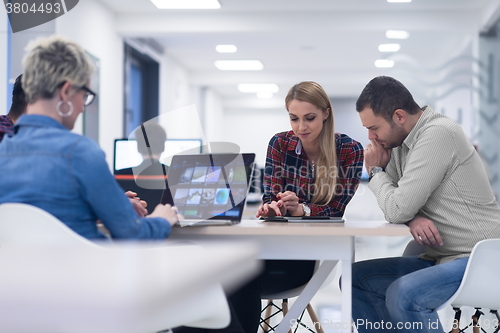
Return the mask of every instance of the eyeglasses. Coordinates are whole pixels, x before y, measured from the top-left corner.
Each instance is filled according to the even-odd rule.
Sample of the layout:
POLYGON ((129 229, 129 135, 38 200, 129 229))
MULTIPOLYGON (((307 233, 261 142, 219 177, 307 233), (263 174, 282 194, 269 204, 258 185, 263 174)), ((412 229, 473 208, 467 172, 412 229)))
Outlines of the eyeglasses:
POLYGON ((96 93, 95 93, 91 90, 85 86, 83 86, 79 88, 86 91, 86 93, 84 97, 84 105, 85 107, 90 105, 93 101, 95 99, 96 93))

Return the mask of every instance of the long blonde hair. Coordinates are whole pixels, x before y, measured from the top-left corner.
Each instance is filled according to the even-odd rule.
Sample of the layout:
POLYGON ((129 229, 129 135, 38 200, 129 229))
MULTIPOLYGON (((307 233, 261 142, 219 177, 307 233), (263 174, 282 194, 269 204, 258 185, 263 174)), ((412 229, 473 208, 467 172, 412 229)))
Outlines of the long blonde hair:
POLYGON ((334 123, 333 110, 328 96, 322 87, 317 83, 310 81, 305 81, 293 86, 289 91, 285 99, 287 111, 289 105, 292 100, 297 100, 310 103, 324 112, 330 111, 328 117, 324 120, 322 129, 319 135, 320 149, 316 163, 316 170, 315 189, 311 203, 323 206, 327 205, 332 200, 336 193, 337 179, 338 175, 336 145, 334 127, 334 123))

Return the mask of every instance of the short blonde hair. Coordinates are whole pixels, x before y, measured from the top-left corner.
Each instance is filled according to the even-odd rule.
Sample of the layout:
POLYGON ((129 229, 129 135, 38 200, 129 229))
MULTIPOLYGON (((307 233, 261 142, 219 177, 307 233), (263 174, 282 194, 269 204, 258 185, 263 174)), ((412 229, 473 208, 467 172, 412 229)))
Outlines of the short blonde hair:
POLYGON ((69 39, 59 36, 49 36, 51 37, 39 38, 30 42, 26 48, 27 54, 23 60, 24 72, 22 80, 22 86, 26 94, 27 102, 31 104, 40 98, 45 99, 53 98, 56 91, 64 82, 68 81, 76 87, 84 86, 89 80, 93 70, 93 66, 89 58, 82 47, 69 39))

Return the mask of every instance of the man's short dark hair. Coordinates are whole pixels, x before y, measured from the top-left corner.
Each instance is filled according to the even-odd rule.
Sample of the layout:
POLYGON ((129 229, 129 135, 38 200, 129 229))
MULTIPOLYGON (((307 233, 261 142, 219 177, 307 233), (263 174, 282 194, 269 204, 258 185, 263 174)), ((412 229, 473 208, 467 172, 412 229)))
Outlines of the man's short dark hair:
POLYGON ((410 114, 416 114, 421 110, 406 87, 400 82, 392 77, 382 76, 378 76, 373 79, 366 85, 356 102, 356 110, 360 112, 369 106, 373 111, 374 115, 381 116, 390 123, 392 123, 392 116, 397 109, 401 109, 410 114))
POLYGON ((25 93, 22 87, 22 74, 16 78, 13 89, 12 96, 12 103, 8 114, 11 119, 15 121, 23 114, 24 114, 26 110, 27 104, 25 93))

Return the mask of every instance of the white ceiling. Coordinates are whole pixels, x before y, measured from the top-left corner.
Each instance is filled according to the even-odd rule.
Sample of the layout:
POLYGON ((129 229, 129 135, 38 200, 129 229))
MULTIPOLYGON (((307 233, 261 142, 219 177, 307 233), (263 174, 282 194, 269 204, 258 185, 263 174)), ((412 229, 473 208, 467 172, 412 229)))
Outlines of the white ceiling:
POLYGON ((427 98, 435 87, 452 76, 454 81, 470 82, 470 67, 473 50, 472 44, 479 31, 498 17, 500 0, 414 0, 410 3, 389 3, 385 0, 219 0, 222 8, 218 10, 159 10, 148 0, 100 0, 116 13, 117 29, 123 36, 153 38, 165 47, 165 52, 174 58, 188 70, 193 84, 208 86, 222 98, 226 106, 237 107, 244 105, 281 105, 288 89, 294 84, 304 80, 314 80, 321 84, 331 97, 356 97, 371 78, 378 75, 394 76, 415 89, 421 98, 427 98), (281 91, 271 100, 259 101, 252 95, 240 93, 237 89, 237 83, 277 83, 281 91), (215 68, 214 61, 222 59, 261 60, 265 69, 257 72, 226 72, 215 68), (410 38, 406 40, 387 40, 384 32, 389 29, 410 31, 410 38), (399 42, 402 49, 396 53, 380 53, 377 48, 380 43, 399 42), (220 54, 215 51, 216 44, 235 44, 239 50, 232 54, 220 54), (395 60, 394 69, 379 69, 374 66, 375 60, 384 58, 395 60), (450 67, 461 68, 450 73, 450 67))

